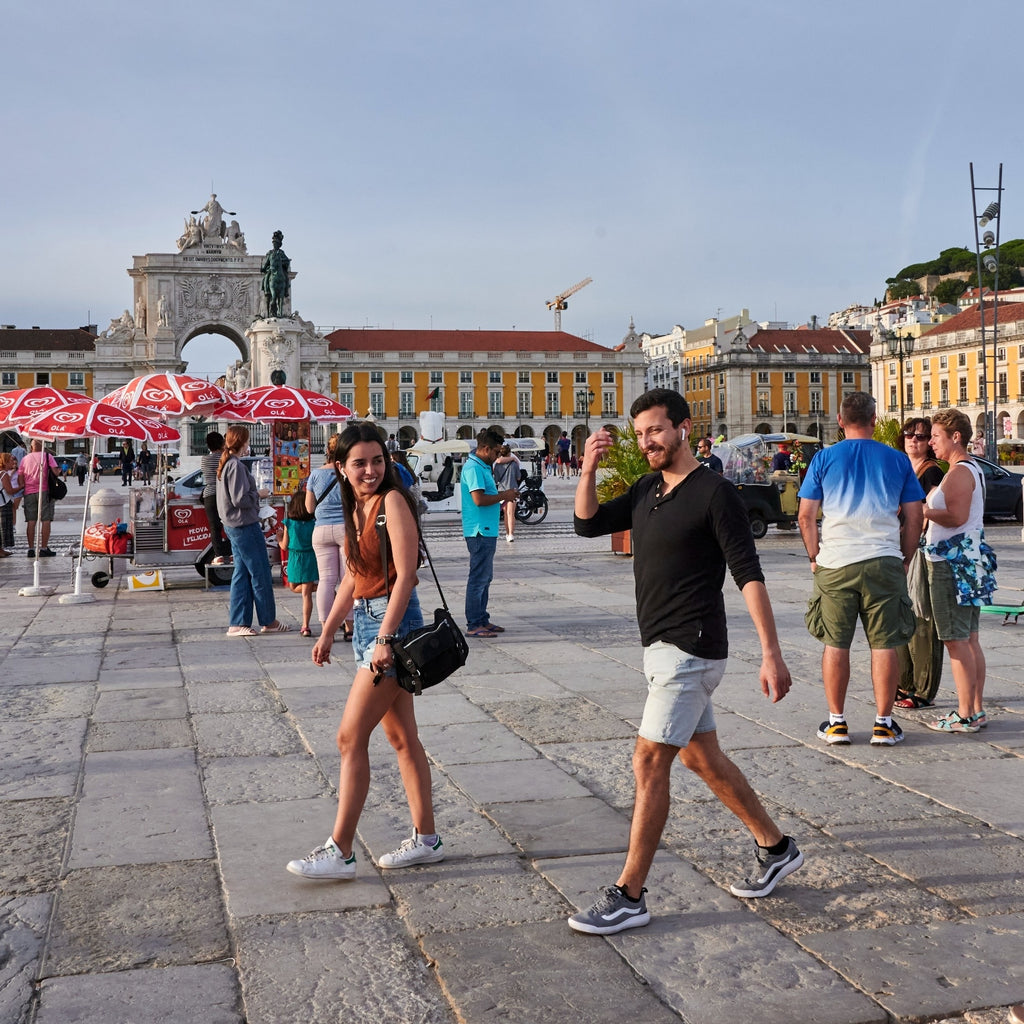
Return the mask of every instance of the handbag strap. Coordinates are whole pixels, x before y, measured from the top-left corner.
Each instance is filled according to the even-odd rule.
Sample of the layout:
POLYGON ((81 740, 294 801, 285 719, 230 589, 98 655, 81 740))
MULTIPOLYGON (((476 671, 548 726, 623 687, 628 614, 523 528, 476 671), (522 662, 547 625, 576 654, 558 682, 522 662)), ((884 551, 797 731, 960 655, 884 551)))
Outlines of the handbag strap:
MULTIPOLYGON (((384 578, 387 597, 390 593, 387 566, 388 541, 387 522, 386 514, 382 511, 376 516, 376 521, 382 565, 382 570, 384 578)), ((432 562, 429 550, 423 537, 418 517, 416 523, 419 543, 426 557, 427 563, 430 569, 443 606, 446 612, 449 611, 445 597, 432 562)))
POLYGON ((335 474, 330 484, 316 500, 314 508, 318 507, 320 503, 324 500, 338 482, 337 471, 335 474))

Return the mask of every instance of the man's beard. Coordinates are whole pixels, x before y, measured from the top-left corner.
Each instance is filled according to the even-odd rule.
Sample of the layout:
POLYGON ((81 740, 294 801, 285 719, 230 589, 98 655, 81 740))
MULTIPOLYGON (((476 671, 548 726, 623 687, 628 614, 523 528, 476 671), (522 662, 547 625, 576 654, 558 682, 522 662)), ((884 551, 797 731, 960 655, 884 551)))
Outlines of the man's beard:
POLYGON ((663 470, 672 464, 683 443, 677 435, 675 441, 657 445, 656 449, 644 453, 652 470, 658 471, 663 470))

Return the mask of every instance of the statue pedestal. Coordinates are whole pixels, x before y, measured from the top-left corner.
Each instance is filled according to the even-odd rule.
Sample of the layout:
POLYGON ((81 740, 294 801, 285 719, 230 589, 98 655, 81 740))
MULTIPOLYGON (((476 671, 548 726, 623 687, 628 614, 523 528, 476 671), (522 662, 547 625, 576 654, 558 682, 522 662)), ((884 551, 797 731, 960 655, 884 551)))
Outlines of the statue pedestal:
POLYGON ((301 321, 285 317, 255 319, 246 332, 246 336, 252 347, 251 369, 253 386, 272 385, 271 375, 276 371, 281 371, 285 374, 287 383, 292 386, 301 387, 300 374, 300 350, 304 327, 301 321))

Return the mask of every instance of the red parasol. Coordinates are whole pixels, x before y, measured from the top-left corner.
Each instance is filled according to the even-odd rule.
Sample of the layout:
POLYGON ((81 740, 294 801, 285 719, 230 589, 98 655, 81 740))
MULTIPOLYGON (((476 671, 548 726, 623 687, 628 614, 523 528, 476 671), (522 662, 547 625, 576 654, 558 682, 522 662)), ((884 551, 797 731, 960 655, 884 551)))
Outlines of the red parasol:
POLYGON ((19 426, 26 421, 38 415, 73 402, 93 401, 80 393, 65 391, 48 386, 35 386, 7 392, 0 393, 0 427, 19 426))
POLYGON ((203 379, 185 374, 154 373, 135 378, 105 397, 103 401, 122 409, 155 413, 166 417, 205 414, 215 407, 230 401, 230 394, 224 389, 203 379))
POLYGON ((74 402, 41 414, 22 424, 22 432, 30 436, 51 438, 62 437, 104 437, 127 438, 157 444, 163 444, 179 440, 179 431, 140 414, 104 403, 87 400, 74 402))
POLYGON ((341 422, 352 417, 351 410, 328 396, 315 392, 284 385, 280 386, 269 385, 251 388, 231 394, 229 402, 212 410, 210 418, 251 422, 283 421, 288 422, 314 420, 321 422, 341 422))

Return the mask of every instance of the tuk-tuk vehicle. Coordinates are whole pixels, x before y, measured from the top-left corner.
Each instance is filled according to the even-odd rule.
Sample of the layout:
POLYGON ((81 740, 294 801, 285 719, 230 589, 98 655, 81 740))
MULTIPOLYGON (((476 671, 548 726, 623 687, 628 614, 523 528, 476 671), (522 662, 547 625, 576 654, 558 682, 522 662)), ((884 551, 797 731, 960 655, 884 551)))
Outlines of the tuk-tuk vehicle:
POLYGON ((771 523, 781 529, 790 530, 797 528, 798 494, 802 471, 820 445, 818 439, 811 436, 791 433, 759 434, 753 433, 716 443, 711 450, 723 462, 723 475, 737 487, 748 511, 752 534, 757 539, 764 538, 771 523), (788 470, 771 470, 773 456, 782 448, 789 448, 791 456, 798 455, 798 465, 788 470))

